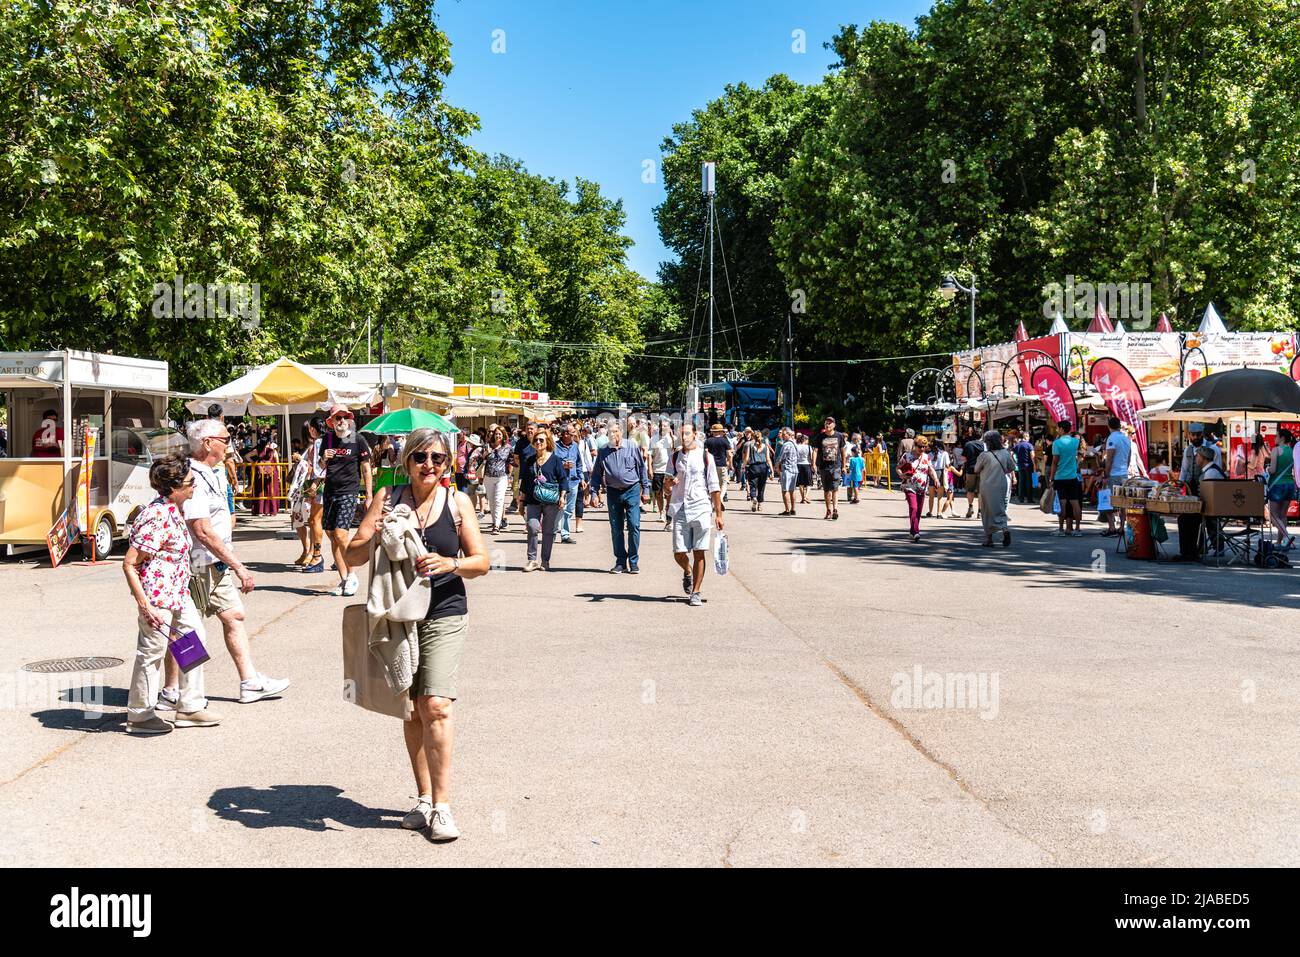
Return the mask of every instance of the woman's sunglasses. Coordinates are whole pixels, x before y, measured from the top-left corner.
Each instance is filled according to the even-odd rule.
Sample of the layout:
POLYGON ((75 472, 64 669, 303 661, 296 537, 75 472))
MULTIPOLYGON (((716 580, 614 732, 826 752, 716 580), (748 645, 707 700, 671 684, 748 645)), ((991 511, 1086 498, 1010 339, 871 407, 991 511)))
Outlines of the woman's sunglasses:
POLYGON ((431 466, 442 466, 447 460, 447 455, 444 453, 419 451, 410 453, 409 458, 417 464, 422 466, 427 460, 431 466))

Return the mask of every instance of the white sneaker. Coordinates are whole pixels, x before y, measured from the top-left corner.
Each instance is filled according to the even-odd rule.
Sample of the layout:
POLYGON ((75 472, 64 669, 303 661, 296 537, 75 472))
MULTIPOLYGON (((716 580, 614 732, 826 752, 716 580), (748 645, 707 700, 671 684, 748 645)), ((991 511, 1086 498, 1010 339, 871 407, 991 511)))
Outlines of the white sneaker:
POLYGON ((357 593, 359 586, 359 582, 356 575, 352 573, 347 578, 342 587, 342 596, 353 596, 357 593))
POLYGON ((340 581, 340 582, 334 589, 329 592, 330 596, 341 597, 346 595, 347 581, 340 581))
POLYGON ((434 807, 431 814, 429 823, 430 833, 430 839, 437 842, 443 842, 455 840, 459 837, 460 833, 452 817, 448 806, 443 803, 434 807))
POLYGON ((278 695, 290 686, 290 679, 273 679, 259 673, 256 679, 241 681, 240 688, 240 703, 252 703, 267 697, 278 695))
POLYGON ((160 691, 155 707, 155 711, 160 712, 176 712, 179 700, 179 691, 163 688, 160 691))
POLYGON ((401 827, 405 829, 420 830, 430 825, 430 818, 433 812, 433 807, 431 802, 420 798, 414 808, 401 819, 401 827))

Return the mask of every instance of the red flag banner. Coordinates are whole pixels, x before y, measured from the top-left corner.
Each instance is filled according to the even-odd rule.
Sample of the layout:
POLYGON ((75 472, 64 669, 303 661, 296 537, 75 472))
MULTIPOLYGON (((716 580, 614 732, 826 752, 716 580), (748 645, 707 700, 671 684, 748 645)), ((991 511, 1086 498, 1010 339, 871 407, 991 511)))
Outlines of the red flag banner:
POLYGON ((1300 354, 1297 354, 1293 359, 1290 366, 1290 375, 1293 380, 1300 381, 1300 354))
POLYGON ((1077 428, 1079 423, 1076 405, 1068 384, 1057 368, 1043 363, 1030 373, 1030 384, 1034 392, 1045 407, 1053 422, 1070 421, 1072 428, 1077 428))
POLYGON ((1059 368, 1061 364, 1061 344, 1062 336, 1058 334, 1025 340, 1017 343, 1018 363, 1023 392, 1030 395, 1034 394, 1031 382, 1031 374, 1039 365, 1054 364, 1059 368))
POLYGON ((1128 369, 1118 360, 1111 358, 1103 358, 1095 361, 1091 369, 1091 381, 1098 390, 1109 412, 1134 429, 1138 468, 1144 476, 1146 472, 1148 442, 1146 423, 1137 415, 1145 406, 1144 398, 1136 380, 1128 369))

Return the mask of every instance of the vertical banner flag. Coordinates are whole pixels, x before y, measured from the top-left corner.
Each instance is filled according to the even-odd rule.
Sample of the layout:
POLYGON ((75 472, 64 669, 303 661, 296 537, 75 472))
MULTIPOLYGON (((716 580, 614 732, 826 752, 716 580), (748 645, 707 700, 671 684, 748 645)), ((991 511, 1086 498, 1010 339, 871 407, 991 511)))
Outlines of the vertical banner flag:
POLYGON ((86 427, 84 435, 84 448, 76 495, 76 523, 82 534, 89 535, 94 534, 90 527, 90 517, 89 494, 97 434, 97 430, 91 427, 86 427))
POLYGON ((1146 422, 1140 419, 1137 413, 1145 407, 1143 395, 1133 375, 1121 362, 1112 358, 1104 358, 1094 361, 1091 370, 1091 381, 1098 390, 1109 412, 1134 429, 1138 469, 1146 476, 1147 450, 1148 446, 1146 422))
POLYGON ((1068 384, 1058 369, 1050 365, 1044 364, 1033 369, 1030 375, 1030 384, 1034 392, 1045 407, 1052 422, 1069 421, 1076 430, 1079 425, 1077 408, 1068 384))
POLYGON ((1019 373, 1023 392, 1030 395, 1034 394, 1031 385, 1032 371, 1043 364, 1061 366, 1062 335, 1056 334, 1017 342, 1019 373))
POLYGON ((1298 353, 1292 361, 1290 365, 1290 375, 1293 380, 1300 381, 1300 353, 1298 353))

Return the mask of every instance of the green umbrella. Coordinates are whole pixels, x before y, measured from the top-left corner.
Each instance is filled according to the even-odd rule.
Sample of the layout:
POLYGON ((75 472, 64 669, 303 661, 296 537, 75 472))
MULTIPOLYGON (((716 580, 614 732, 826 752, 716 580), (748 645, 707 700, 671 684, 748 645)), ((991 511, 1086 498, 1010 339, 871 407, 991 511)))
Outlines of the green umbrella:
POLYGON ((383 414, 361 427, 360 431, 375 434, 407 434, 421 428, 429 428, 441 432, 448 433, 460 431, 452 422, 440 415, 430 411, 412 408, 406 408, 383 414))

